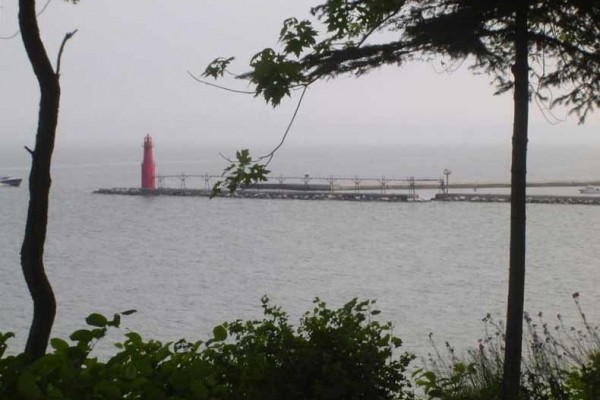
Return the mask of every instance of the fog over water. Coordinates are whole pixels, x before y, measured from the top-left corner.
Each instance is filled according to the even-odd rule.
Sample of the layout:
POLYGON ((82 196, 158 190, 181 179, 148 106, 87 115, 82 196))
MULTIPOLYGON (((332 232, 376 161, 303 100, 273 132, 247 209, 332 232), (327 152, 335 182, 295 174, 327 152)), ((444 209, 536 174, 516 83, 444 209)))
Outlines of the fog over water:
MULTIPOLYGON (((422 355, 429 350, 426 335, 430 332, 462 349, 474 345, 482 333, 481 319, 489 311, 502 320, 505 306, 509 237, 509 204, 417 203, 372 203, 155 197, 102 196, 91 193, 96 188, 138 186, 142 147, 129 150, 57 151, 53 173, 49 230, 46 254, 48 275, 55 288, 59 309, 54 333, 62 337, 82 326, 84 317, 91 312, 111 313, 133 308, 139 312, 125 319, 124 325, 146 336, 167 340, 205 337, 214 325, 226 320, 260 317, 260 297, 265 293, 297 319, 317 295, 335 307, 355 297, 378 300, 382 320, 392 320, 408 348, 422 355)), ((550 321, 558 311, 566 316, 567 323, 576 321, 570 294, 578 290, 590 321, 600 321, 600 313, 594 305, 600 301, 598 265, 600 228, 600 206, 528 205, 528 259, 526 311, 544 311, 550 321)), ((272 164, 273 174, 347 175, 442 177, 443 168, 452 169, 451 181, 508 180, 510 168, 506 148, 408 147, 285 147, 272 164)), ((30 302, 19 266, 19 253, 27 206, 27 186, 0 189, 0 199, 0 330, 17 332, 12 348, 20 349, 25 339, 31 314, 30 302)), ((567 149, 563 147, 531 150, 530 179, 596 179, 600 170, 596 149, 567 149)), ((158 143, 155 151, 158 173, 191 173, 218 172, 227 164, 211 149, 168 149, 158 143)), ((28 169, 18 159, 13 164, 3 159, 1 173, 25 177, 28 169)), ((576 188, 564 188, 561 194, 577 194, 576 188)))

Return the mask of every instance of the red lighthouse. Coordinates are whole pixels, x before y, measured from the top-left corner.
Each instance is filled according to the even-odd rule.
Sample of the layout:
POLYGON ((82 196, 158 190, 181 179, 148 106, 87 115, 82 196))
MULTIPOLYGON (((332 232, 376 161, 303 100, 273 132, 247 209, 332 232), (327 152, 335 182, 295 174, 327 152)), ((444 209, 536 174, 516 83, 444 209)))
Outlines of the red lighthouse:
POLYGON ((153 144, 152 139, 148 133, 144 140, 144 152, 143 161, 141 167, 141 185, 142 189, 149 189, 151 190, 156 188, 155 183, 155 164, 153 158, 153 144))

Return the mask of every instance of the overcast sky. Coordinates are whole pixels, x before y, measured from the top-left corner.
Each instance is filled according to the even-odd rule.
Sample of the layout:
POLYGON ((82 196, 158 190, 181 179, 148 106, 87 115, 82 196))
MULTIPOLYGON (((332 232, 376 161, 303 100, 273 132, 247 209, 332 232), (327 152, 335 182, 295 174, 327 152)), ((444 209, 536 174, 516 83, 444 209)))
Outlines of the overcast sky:
MULTIPOLYGON (((82 146, 139 146, 145 133, 150 133, 164 146, 232 146, 238 147, 266 146, 277 143, 292 114, 298 97, 287 99, 275 110, 261 99, 227 92, 194 82, 185 72, 201 73, 209 62, 219 56, 237 56, 231 70, 244 73, 250 57, 263 48, 277 46, 277 36, 283 20, 289 16, 307 17, 310 6, 318 2, 305 0, 276 1, 272 0, 82 0, 79 5, 71 5, 59 0, 53 0, 40 18, 42 35, 53 61, 65 32, 78 29, 77 35, 69 42, 63 58, 61 82, 63 91, 57 145, 66 148, 82 146)), ((465 66, 451 75, 438 72, 440 66, 434 62, 381 69, 358 79, 350 77, 319 83, 310 88, 288 142, 287 146, 330 144, 334 143, 395 145, 408 143, 465 145, 510 142, 512 120, 511 94, 494 97, 489 76, 474 76, 465 66)), ((38 89, 19 36, 11 40, 0 40, 0 147, 7 148, 33 144, 37 119, 38 89)), ((573 143, 585 146, 600 144, 600 116, 594 114, 584 126, 578 126, 574 117, 556 125, 546 122, 534 104, 531 113, 531 143, 573 143)), ((1 0, 0 36, 9 36, 17 30, 17 0, 1 0)), ((245 90, 245 82, 223 80, 218 83, 245 90)), ((567 114, 559 109, 555 114, 563 119, 567 114)))

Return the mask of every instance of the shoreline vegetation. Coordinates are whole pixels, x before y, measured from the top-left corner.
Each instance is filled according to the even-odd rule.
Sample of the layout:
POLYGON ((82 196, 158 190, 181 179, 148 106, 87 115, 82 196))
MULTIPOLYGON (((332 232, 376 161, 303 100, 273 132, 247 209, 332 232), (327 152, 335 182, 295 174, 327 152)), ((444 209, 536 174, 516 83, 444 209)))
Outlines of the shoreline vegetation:
MULTIPOLYGON (((419 362, 416 356, 401 349, 402 339, 393 336, 393 324, 380 322, 374 301, 352 300, 338 309, 331 309, 318 298, 314 300, 314 308, 303 315, 296 326, 291 324, 286 313, 263 296, 261 300, 264 317, 260 320, 226 322, 213 328, 212 336, 205 340, 166 342, 143 338, 139 333, 126 331, 123 342, 115 343, 115 354, 104 361, 93 354, 94 346, 105 337, 109 329, 120 329, 121 318, 136 312, 131 310, 115 314, 112 319, 93 313, 86 320, 88 328, 75 331, 68 341, 58 338, 51 339, 51 351, 29 365, 22 354, 8 357, 5 353, 12 333, 0 334, 0 399, 58 399, 81 398, 112 399, 331 399, 498 400, 502 372, 504 348, 504 325, 489 314, 482 319, 483 335, 476 346, 460 356, 447 341, 441 349, 430 334, 431 352, 419 362)), ((540 313, 535 316, 525 313, 524 353, 520 400, 594 400, 600 398, 600 335, 597 327, 589 323, 579 303, 579 293, 574 293, 573 298, 581 319, 579 327, 567 326, 559 314, 552 324, 540 313)))

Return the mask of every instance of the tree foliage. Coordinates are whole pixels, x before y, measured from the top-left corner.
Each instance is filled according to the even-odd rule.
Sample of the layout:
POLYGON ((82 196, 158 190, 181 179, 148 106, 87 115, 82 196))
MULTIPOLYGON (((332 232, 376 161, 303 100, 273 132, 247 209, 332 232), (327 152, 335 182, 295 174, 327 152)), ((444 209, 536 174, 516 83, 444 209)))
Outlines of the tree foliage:
POLYGON ((378 311, 373 308, 373 302, 353 300, 338 309, 329 309, 324 302, 316 300, 312 311, 303 316, 298 327, 290 325, 287 315, 279 308, 271 305, 265 296, 262 303, 265 318, 260 320, 227 322, 215 327, 211 337, 204 341, 180 340, 174 343, 143 339, 137 332, 127 332, 124 341, 116 344, 117 352, 104 362, 90 355, 95 344, 105 336, 107 329, 120 326, 122 312, 109 319, 99 314, 92 314, 87 318, 88 328, 76 331, 70 337, 71 342, 56 338, 51 341, 53 351, 29 365, 23 363, 22 356, 1 356, 10 334, 0 336, 0 399, 184 399, 254 399, 258 400, 303 399, 359 399, 376 400, 413 398, 406 370, 413 356, 407 353, 400 353, 401 340, 393 335, 391 324, 375 321, 378 311))
MULTIPOLYGON (((359 75, 386 64, 399 64, 412 60, 429 60, 444 56, 453 62, 468 62, 475 71, 490 74, 499 94, 513 90, 514 107, 511 185, 511 217, 509 283, 507 311, 507 338, 501 399, 518 399, 520 375, 525 277, 526 231, 526 209, 525 205, 529 102, 532 95, 552 106, 563 104, 583 122, 588 114, 600 105, 600 3, 583 0, 330 0, 312 10, 312 14, 325 28, 325 33, 318 36, 310 21, 302 21, 302 30, 297 29, 300 44, 292 46, 293 52, 285 44, 279 53, 269 48, 254 56, 247 78, 256 85, 256 94, 276 106, 294 85, 306 86, 318 79, 349 73, 359 75), (285 71, 294 71, 282 79, 275 73, 280 65, 285 65, 285 71), (376 37, 376 32, 386 32, 389 36, 376 37)), ((290 42, 289 28, 285 26, 279 39, 283 44, 290 42)), ((292 20, 291 27, 297 26, 300 22, 292 20)))
MULTIPOLYGON (((514 60, 514 0, 357 0, 351 1, 331 0, 311 9, 314 21, 290 18, 285 21, 279 35, 280 49, 267 48, 257 53, 250 61, 250 72, 242 76, 255 84, 255 94, 275 106, 295 87, 309 84, 319 79, 345 74, 362 74, 387 64, 399 64, 412 60, 429 60, 433 57, 447 56, 453 59, 471 59, 471 68, 490 74, 497 85, 498 93, 512 88, 511 68, 514 60), (284 79, 277 79, 282 75, 281 69, 286 70, 284 79), (320 33, 315 26, 325 30, 320 33)), ((598 77, 600 73, 600 44, 599 3, 585 0, 530 0, 528 11, 528 35, 531 72, 537 83, 531 89, 560 89, 562 94, 553 98, 553 104, 565 104, 583 120, 592 111, 600 105, 598 77)), ((205 76, 219 77, 235 58, 216 58, 205 70, 205 76)))

